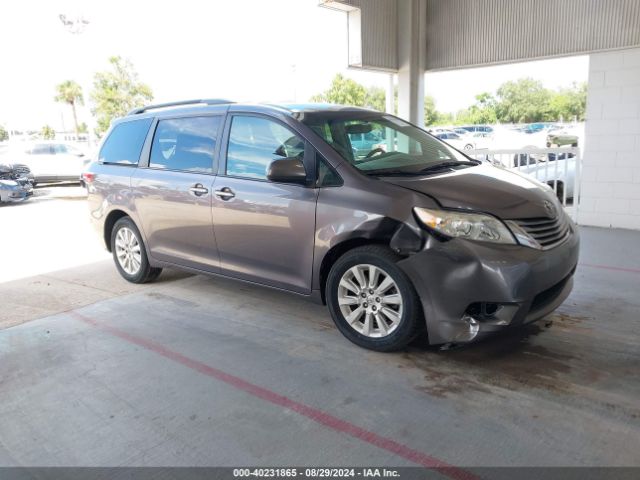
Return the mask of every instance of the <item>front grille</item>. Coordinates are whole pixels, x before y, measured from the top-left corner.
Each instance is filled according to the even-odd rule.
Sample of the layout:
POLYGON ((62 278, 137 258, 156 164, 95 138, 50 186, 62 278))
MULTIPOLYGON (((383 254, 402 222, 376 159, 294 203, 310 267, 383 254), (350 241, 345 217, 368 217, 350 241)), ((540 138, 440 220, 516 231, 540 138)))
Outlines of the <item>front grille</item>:
POLYGON ((515 220, 515 223, 519 226, 536 241, 544 249, 549 249, 559 244, 565 240, 570 233, 570 227, 565 213, 561 212, 557 217, 553 219, 541 217, 515 220))

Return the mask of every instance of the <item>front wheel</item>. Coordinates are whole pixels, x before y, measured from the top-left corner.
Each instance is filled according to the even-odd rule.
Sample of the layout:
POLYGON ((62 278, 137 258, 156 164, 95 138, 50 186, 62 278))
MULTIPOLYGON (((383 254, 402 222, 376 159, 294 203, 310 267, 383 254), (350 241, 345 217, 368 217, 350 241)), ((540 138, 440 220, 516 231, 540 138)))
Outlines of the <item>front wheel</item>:
POLYGON ((411 282, 403 270, 396 265, 400 258, 389 249, 378 245, 369 245, 356 248, 344 254, 332 267, 327 280, 326 293, 327 303, 336 326, 350 341, 364 348, 379 351, 391 351, 403 348, 424 330, 424 322, 418 296, 411 282))
POLYGON ((111 233, 111 248, 116 267, 123 278, 132 283, 145 283, 155 280, 160 274, 163 269, 152 267, 149 263, 143 241, 139 231, 134 222, 128 217, 123 217, 116 222, 111 233))

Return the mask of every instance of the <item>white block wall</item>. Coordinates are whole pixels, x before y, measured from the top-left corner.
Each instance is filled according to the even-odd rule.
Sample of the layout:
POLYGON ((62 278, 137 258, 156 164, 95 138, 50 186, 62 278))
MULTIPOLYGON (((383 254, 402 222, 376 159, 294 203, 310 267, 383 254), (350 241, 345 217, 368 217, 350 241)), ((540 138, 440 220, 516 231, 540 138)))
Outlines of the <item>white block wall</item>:
POLYGON ((640 229, 640 48, 591 55, 590 60, 583 163, 579 224, 588 225, 619 228, 640 229))

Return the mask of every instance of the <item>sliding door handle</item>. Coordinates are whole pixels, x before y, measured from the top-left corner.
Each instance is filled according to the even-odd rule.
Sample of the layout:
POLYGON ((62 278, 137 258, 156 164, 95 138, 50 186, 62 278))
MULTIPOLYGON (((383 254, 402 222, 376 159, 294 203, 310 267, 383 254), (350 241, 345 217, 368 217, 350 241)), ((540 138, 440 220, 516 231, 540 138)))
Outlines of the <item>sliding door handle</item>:
POLYGON ((228 200, 235 197, 235 193, 229 188, 225 187, 219 190, 215 190, 214 193, 215 195, 223 200, 228 200))
POLYGON ((189 188, 189 191, 195 195, 196 196, 202 196, 208 194, 209 190, 201 184, 199 183, 196 184, 189 188))

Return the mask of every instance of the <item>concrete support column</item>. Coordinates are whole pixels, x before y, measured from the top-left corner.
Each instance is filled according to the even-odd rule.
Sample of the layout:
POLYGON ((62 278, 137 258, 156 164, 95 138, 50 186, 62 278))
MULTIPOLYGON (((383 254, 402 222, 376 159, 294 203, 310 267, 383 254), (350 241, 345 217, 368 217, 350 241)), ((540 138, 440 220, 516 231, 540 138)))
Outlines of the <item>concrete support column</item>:
POLYGON ((398 74, 398 116, 419 126, 424 125, 424 80, 426 57, 426 0, 398 0, 398 63, 399 67, 398 74))
POLYGON ((385 94, 385 113, 395 114, 395 96, 394 73, 388 74, 388 79, 387 88, 385 94))

